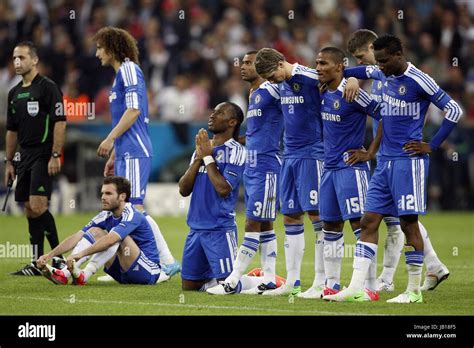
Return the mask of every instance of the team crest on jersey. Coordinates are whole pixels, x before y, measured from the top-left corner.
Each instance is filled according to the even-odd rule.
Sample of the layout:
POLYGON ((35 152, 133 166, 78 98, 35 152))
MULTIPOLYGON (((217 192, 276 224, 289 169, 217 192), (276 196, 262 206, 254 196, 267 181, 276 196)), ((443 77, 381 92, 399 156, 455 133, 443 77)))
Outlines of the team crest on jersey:
POLYGON ((335 100, 333 103, 333 109, 336 110, 340 108, 340 102, 339 100, 335 100))
POLYGON ((380 89, 378 90, 382 89, 382 81, 378 81, 377 85, 377 89, 380 89))
POLYGON ((261 96, 258 94, 257 94, 254 99, 254 101, 257 105, 261 100, 261 96))
POLYGON ((292 88, 293 86, 293 90, 296 92, 299 92, 301 90, 301 86, 297 83, 293 83, 292 88))
POLYGON ((215 160, 218 162, 222 160, 224 156, 224 152, 222 151, 218 151, 218 154, 217 152, 215 160))
POLYGON ((117 97, 116 92, 112 92, 109 96, 109 103, 112 103, 113 100, 117 99, 117 97))
POLYGON ((27 104, 27 110, 29 115, 33 117, 37 116, 39 112, 39 102, 37 101, 28 101, 27 104))
POLYGON ((406 86, 402 85, 400 85, 398 89, 398 93, 401 95, 405 95, 407 91, 407 90, 406 86))

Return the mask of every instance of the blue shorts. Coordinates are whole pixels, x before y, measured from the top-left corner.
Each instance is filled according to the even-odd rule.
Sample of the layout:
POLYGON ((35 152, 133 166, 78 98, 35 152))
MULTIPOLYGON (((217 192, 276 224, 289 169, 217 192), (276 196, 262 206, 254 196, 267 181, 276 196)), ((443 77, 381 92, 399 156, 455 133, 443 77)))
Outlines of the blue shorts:
POLYGON ((140 254, 127 271, 123 271, 120 265, 118 256, 115 258, 112 264, 109 268, 105 267, 104 271, 121 284, 149 284, 151 285, 156 283, 160 275, 160 266, 146 257, 142 250, 140 254))
POLYGON ((243 176, 245 190, 246 216, 252 220, 261 221, 274 221, 276 217, 276 213, 279 209, 279 181, 280 173, 279 171, 275 172, 268 171, 266 172, 255 170, 246 169, 243 176))
POLYGON ((194 281, 210 279, 223 279, 230 275, 233 268, 233 263, 237 253, 237 234, 236 229, 225 231, 198 231, 191 230, 187 237, 184 248, 181 275, 183 280, 190 280, 194 281))
POLYGON ((116 159, 114 165, 114 175, 125 177, 130 181, 131 187, 131 193, 130 202, 133 204, 138 204, 142 205, 145 197, 147 184, 150 176, 151 169, 152 157, 146 158, 128 158, 116 159))
POLYGON ((281 171, 280 187, 281 197, 281 213, 288 214, 300 213, 310 211, 319 211, 319 195, 318 195, 321 177, 323 172, 323 162, 315 159, 298 159, 291 158, 284 159, 281 171))
POLYGON ((369 188, 366 199, 365 210, 371 212, 392 216, 415 215, 426 215, 426 185, 429 167, 429 160, 426 158, 414 158, 412 159, 403 159, 384 161, 380 161, 377 166, 374 174, 369 184, 369 188))
POLYGON ((346 168, 337 170, 325 170, 321 180, 320 195, 321 199, 320 206, 320 219, 323 221, 344 221, 357 218, 361 218, 364 211, 364 206, 369 182, 370 174, 369 170, 364 170, 352 168, 346 168))

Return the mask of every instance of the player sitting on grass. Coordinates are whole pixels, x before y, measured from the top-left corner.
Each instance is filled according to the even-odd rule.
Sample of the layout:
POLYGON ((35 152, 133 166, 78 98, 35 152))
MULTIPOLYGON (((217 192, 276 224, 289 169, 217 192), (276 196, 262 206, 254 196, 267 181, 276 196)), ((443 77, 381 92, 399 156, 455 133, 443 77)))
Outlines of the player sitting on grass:
POLYGON ((120 283, 143 284, 155 284, 160 276, 160 271, 158 251, 151 228, 145 216, 129 203, 131 189, 129 181, 125 178, 112 176, 104 178, 101 192, 102 196, 103 211, 95 217, 81 230, 67 238, 49 253, 40 257, 37 264, 45 277, 57 284, 66 285, 71 277, 74 285, 84 285, 96 271, 105 265, 104 271, 120 283), (67 259, 67 266, 60 270, 50 266, 46 263, 54 257, 69 251, 74 248, 73 252, 67 259), (90 261, 84 269, 80 270, 80 265, 87 261, 92 254, 90 261))

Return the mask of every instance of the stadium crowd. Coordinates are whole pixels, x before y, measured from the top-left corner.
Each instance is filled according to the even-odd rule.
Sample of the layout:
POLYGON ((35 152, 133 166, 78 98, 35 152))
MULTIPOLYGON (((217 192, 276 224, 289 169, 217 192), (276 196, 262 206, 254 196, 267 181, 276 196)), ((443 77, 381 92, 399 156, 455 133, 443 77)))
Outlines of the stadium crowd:
MULTIPOLYGON (((426 1, 389 0, 367 2, 360 0, 287 0, 283 1, 205 0, 144 0, 138 1, 116 0, 109 1, 83 0, 0 0, 0 123, 5 123, 7 93, 19 80, 14 71, 10 55, 16 42, 29 39, 39 47, 40 71, 57 82, 67 100, 95 102, 96 119, 110 122, 108 95, 114 76, 112 69, 102 69, 95 55, 96 48, 91 36, 100 28, 108 25, 122 27, 131 33, 139 43, 140 62, 148 82, 150 120, 172 122, 181 141, 186 142, 186 125, 190 122, 204 120, 210 107, 226 100, 232 101, 246 110, 248 87, 241 79, 239 66, 241 58, 248 51, 270 46, 285 54, 289 62, 295 62, 314 67, 317 49, 330 45, 344 48, 350 33, 359 28, 369 28, 380 34, 391 33, 402 38, 409 60, 433 77, 464 109, 464 117, 441 149, 432 155, 429 186, 429 209, 474 209, 474 60, 470 59, 474 53, 474 2, 466 0, 426 1)), ((432 108, 425 131, 428 139, 442 122, 443 115, 432 108)), ((70 116, 69 121, 86 121, 85 117, 70 116)))

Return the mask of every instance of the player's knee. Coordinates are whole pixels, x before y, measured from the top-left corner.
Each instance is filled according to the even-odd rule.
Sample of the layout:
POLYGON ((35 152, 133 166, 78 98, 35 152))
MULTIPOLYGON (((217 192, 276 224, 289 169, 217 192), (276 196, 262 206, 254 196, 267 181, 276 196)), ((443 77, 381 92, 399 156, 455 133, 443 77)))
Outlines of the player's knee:
POLYGON ((30 218, 36 218, 40 216, 46 212, 47 208, 47 205, 46 207, 40 204, 31 204, 27 207, 25 206, 26 215, 30 218))
POLYGON ((285 224, 300 224, 304 223, 304 214, 302 213, 298 213, 296 214, 285 214, 283 218, 284 225, 285 224))
POLYGON ((262 224, 261 222, 249 219, 246 219, 245 226, 245 231, 248 232, 259 232, 263 230, 262 228, 262 224))
POLYGON ((378 228, 375 227, 376 223, 376 221, 372 216, 368 214, 364 214, 360 222, 360 227, 365 233, 369 233, 374 231, 378 228))
POLYGON ((323 224, 323 229, 326 231, 342 232, 344 224, 344 222, 342 221, 324 221, 323 224))
POLYGON ((93 239, 97 240, 101 238, 106 235, 106 232, 102 229, 98 227, 92 227, 87 231, 95 238, 93 239))

